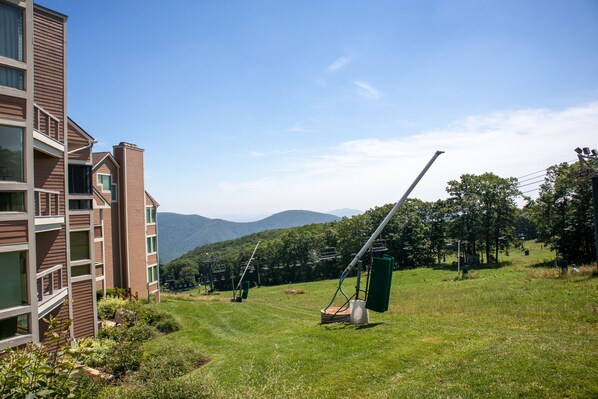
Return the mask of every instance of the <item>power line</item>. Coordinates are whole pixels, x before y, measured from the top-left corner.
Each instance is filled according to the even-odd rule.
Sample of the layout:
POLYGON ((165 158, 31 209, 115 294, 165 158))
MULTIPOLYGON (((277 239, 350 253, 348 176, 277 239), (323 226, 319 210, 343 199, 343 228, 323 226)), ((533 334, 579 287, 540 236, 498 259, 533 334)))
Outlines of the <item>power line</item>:
POLYGON ((535 188, 530 190, 524 191, 526 192, 521 192, 521 194, 523 194, 535 191, 540 190, 540 187, 535 188))
POLYGON ((536 181, 521 185, 518 185, 518 189, 519 188, 535 184, 538 184, 544 182, 543 178, 542 180, 540 180, 536 181))

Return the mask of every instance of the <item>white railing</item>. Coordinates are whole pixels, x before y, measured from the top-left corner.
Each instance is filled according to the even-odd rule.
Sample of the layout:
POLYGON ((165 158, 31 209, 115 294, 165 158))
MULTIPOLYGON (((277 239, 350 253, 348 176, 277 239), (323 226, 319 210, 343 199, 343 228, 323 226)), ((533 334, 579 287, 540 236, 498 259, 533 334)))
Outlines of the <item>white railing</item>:
POLYGON ((34 129, 59 142, 60 120, 42 108, 34 104, 34 129))
POLYGON ((64 290, 63 281, 63 265, 56 265, 56 266, 36 274, 37 282, 37 286, 38 306, 40 306, 49 300, 58 295, 64 290))
POLYGON ((51 217, 60 216, 60 192, 56 191, 41 189, 34 189, 35 193, 35 217, 51 217))

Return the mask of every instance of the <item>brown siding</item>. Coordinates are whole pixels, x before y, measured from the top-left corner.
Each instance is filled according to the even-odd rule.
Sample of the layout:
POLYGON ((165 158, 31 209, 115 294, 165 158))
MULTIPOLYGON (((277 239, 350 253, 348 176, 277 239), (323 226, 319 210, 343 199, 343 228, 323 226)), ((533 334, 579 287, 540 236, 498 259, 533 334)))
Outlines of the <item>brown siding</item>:
POLYGON ((69 217, 69 225, 73 228, 89 227, 91 223, 90 216, 90 214, 73 214, 71 213, 69 217))
POLYGON ((65 66, 64 52, 65 40, 65 22, 63 18, 38 8, 34 8, 34 93, 34 101, 47 111, 60 120, 61 126, 59 136, 59 141, 64 142, 65 86, 64 78, 65 66))
POLYGON ((95 284, 91 279, 83 281, 72 283, 73 313, 74 322, 73 322, 75 338, 89 337, 94 335, 94 324, 93 297, 95 294, 94 288, 95 284))
MULTIPOLYGON (((48 324, 43 319, 47 319, 51 316, 61 321, 61 323, 65 323, 69 319, 68 306, 65 302, 56 308, 43 318, 38 321, 39 325, 39 329, 40 339, 44 338, 46 333, 48 330, 48 324)), ((57 349, 58 344, 63 345, 69 342, 61 342, 49 346, 48 349, 53 350, 57 349)))
MULTIPOLYGON (((101 235, 96 234, 96 237, 103 237, 104 241, 104 247, 106 251, 104 258, 104 268, 106 288, 113 288, 117 287, 124 288, 121 283, 120 245, 119 238, 119 214, 118 203, 111 203, 110 193, 101 193, 102 189, 97 183, 97 174, 108 174, 112 175, 112 183, 118 184, 119 179, 117 166, 106 157, 101 163, 94 165, 93 176, 92 180, 95 188, 100 192, 102 197, 111 207, 102 209, 103 221, 103 230, 101 235)), ((100 213, 100 209, 94 210, 94 221, 95 225, 101 224, 100 213)), ((101 262, 101 252, 96 252, 96 256, 97 262, 101 262)), ((96 202, 101 205, 105 205, 98 198, 96 202)), ((95 192, 93 196, 98 196, 95 192)))
POLYGON ((154 224, 150 225, 147 225, 146 229, 146 233, 149 237, 150 236, 156 235, 156 230, 157 232, 156 225, 154 224))
POLYGON ((14 244, 25 243, 28 241, 27 226, 27 221, 7 221, 3 222, 0 222, 0 244, 14 244))
POLYGON ((67 256, 66 247, 66 232, 64 228, 58 231, 51 231, 39 233, 36 234, 36 246, 37 268, 37 273, 59 264, 66 265, 67 256))
POLYGON ((128 286, 142 297, 147 297, 146 233, 145 228, 145 208, 146 198, 144 188, 144 171, 143 150, 124 145, 115 147, 115 158, 121 166, 120 171, 121 192, 119 194, 119 204, 124 226, 121 226, 123 241, 123 269, 129 270, 129 277, 128 286), (126 203, 123 202, 126 197, 126 203))
POLYGON ((57 158, 35 151, 34 161, 35 179, 35 188, 50 190, 60 192, 60 214, 65 215, 65 179, 64 160, 61 158, 57 158))
POLYGON ((103 269, 102 265, 97 265, 95 266, 96 272, 96 277, 100 277, 103 276, 103 269))
POLYGON ((153 255, 148 255, 147 260, 147 264, 149 265, 153 265, 158 263, 156 254, 151 254, 153 255))
POLYGON ((103 244, 100 240, 99 242, 95 242, 95 263, 103 263, 103 251, 102 246, 103 248, 103 244))
MULTIPOLYGON (((68 152, 79 149, 84 148, 90 144, 90 143, 86 137, 82 136, 72 124, 68 124, 68 152)), ((75 160, 86 161, 91 162, 92 147, 86 149, 80 150, 68 155, 69 160, 75 160)))
POLYGON ((8 118, 25 120, 26 116, 26 100, 24 99, 5 96, 0 96, 0 116, 8 118))

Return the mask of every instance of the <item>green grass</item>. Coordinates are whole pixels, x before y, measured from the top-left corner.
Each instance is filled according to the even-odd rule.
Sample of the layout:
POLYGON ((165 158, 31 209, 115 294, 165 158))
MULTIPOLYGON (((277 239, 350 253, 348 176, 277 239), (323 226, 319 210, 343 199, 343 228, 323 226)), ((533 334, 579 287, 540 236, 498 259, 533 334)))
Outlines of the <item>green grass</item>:
MULTIPOLYGON (((292 285, 306 292, 300 295, 284 294, 286 286, 251 288, 248 300, 242 303, 228 303, 229 293, 222 293, 219 301, 209 301, 187 296, 166 297, 160 306, 176 315, 184 326, 180 331, 149 342, 147 350, 152 352, 162 340, 195 344, 211 357, 211 362, 185 377, 212 386, 221 397, 268 398, 409 398, 432 397, 455 398, 561 398, 565 397, 580 398, 598 397, 598 279, 586 275, 567 278, 553 278, 553 272, 527 266, 550 259, 552 255, 537 244, 528 243, 531 253, 527 257, 518 251, 503 259, 513 263, 497 269, 473 270, 473 279, 454 281, 457 272, 442 268, 399 271, 394 273, 390 310, 385 313, 370 312, 370 324, 365 326, 338 324, 320 325, 319 309, 326 305, 335 289, 336 280, 292 285)), ((356 279, 348 279, 343 286, 350 293, 356 279)))

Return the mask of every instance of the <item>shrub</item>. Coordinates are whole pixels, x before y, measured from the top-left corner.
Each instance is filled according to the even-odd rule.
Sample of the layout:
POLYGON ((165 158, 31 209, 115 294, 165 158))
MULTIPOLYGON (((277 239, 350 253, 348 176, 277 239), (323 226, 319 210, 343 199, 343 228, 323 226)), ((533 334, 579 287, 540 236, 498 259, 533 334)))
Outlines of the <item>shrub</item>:
POLYGON ((168 342, 163 344, 152 354, 148 354, 144 355, 141 366, 137 375, 137 379, 142 382, 173 379, 179 377, 192 371, 201 365, 207 362, 208 358, 201 350, 194 345, 168 342))
POLYGON ((121 308, 126 308, 129 301, 121 298, 115 297, 106 297, 97 302, 97 310, 99 319, 104 320, 113 319, 117 310, 121 308))
POLYGON ((19 350, 7 349, 0 352, 0 393, 1 398, 36 398, 40 397, 65 398, 81 397, 82 387, 78 384, 77 377, 80 373, 80 366, 81 358, 80 353, 70 351, 70 347, 62 344, 67 342, 71 321, 63 323, 51 316, 47 321, 49 325, 43 344, 29 344, 19 350), (52 346, 57 349, 49 350, 52 346))

